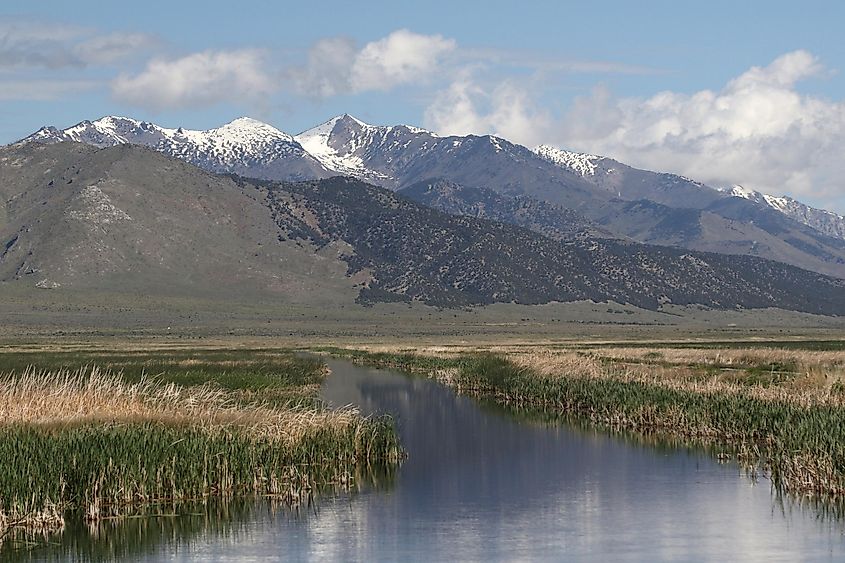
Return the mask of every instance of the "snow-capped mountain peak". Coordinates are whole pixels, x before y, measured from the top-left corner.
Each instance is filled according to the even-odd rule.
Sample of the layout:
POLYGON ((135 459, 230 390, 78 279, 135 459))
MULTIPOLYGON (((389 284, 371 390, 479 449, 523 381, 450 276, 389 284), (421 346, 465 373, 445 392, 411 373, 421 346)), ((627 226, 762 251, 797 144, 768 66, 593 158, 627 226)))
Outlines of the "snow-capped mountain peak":
POLYGON ((717 189, 733 197, 738 197, 759 203, 764 203, 764 194, 758 191, 746 187, 739 184, 735 184, 728 187, 721 187, 717 189))
POLYGON ((419 155, 432 147, 439 136, 424 129, 407 125, 379 126, 366 123, 348 114, 341 114, 315 127, 302 132, 293 138, 328 169, 381 185, 395 185, 395 167, 408 159, 413 145, 415 154, 419 155))
POLYGON ((131 142, 127 137, 132 131, 141 127, 143 123, 131 118, 116 116, 106 116, 93 121, 86 120, 63 130, 50 126, 43 127, 25 139, 21 142, 35 141, 48 143, 66 141, 81 142, 102 147, 124 144, 131 142))
POLYGON ((401 127, 406 129, 412 133, 417 134, 424 134, 429 135, 433 137, 439 137, 439 135, 429 130, 414 126, 405 124, 396 126, 401 127))
MULTIPOLYGON (((314 127, 304 131, 295 136, 294 139, 304 147, 308 144, 313 145, 317 143, 323 144, 327 144, 328 140, 338 123, 347 118, 354 119, 354 123, 365 125, 357 119, 351 118, 346 114, 342 114, 334 117, 314 127)), ((314 154, 314 152, 307 148, 305 149, 314 154)))
POLYGON ((161 130, 170 144, 195 145, 189 149, 209 154, 226 164, 233 164, 242 159, 266 160, 275 158, 284 153, 291 153, 301 149, 292 136, 265 123, 248 117, 241 117, 217 128, 206 130, 165 129, 161 130))
POLYGON ((63 131, 72 138, 79 138, 94 131, 98 132, 105 137, 114 139, 124 143, 128 142, 125 138, 124 134, 130 130, 139 126, 141 122, 131 118, 119 116, 106 116, 94 121, 84 121, 63 131))
POLYGON ((295 136, 295 138, 307 138, 320 135, 325 136, 329 136, 339 123, 346 126, 358 127, 363 129, 375 127, 349 114, 344 113, 340 115, 335 116, 328 120, 314 127, 304 131, 295 136))
POLYGON ((387 175, 369 168, 366 163, 378 151, 389 150, 402 142, 399 137, 409 135, 432 135, 425 130, 403 126, 376 126, 368 124, 348 114, 342 114, 331 119, 294 137, 297 142, 327 168, 341 173, 370 181, 379 182, 390 179, 387 175))
POLYGON ((603 159, 604 157, 590 154, 573 152, 547 145, 539 145, 532 150, 542 158, 556 165, 570 170, 582 176, 594 176, 597 167, 596 161, 603 159))
POLYGON ((284 140, 288 142, 292 142, 294 137, 266 123, 247 117, 240 117, 218 128, 198 133, 206 133, 208 137, 215 137, 226 140, 233 143, 248 143, 258 141, 266 141, 270 139, 284 140))
POLYGON ((259 120, 246 116, 241 116, 220 127, 221 128, 233 127, 250 128, 260 128, 267 127, 274 129, 273 127, 259 120))
POLYGON ((373 127, 347 114, 343 114, 332 118, 317 126, 301 133, 294 138, 305 150, 319 161, 327 168, 343 174, 358 175, 365 171, 362 159, 358 156, 352 154, 357 147, 346 147, 337 141, 341 129, 357 128, 364 131, 373 127))
POLYGON ((362 127, 373 127, 373 126, 347 113, 345 113, 338 118, 341 120, 347 120, 353 122, 362 127))
POLYGON ((66 140, 64 132, 54 126, 43 126, 35 132, 23 139, 13 144, 16 145, 21 145, 30 142, 45 143, 58 142, 66 140))

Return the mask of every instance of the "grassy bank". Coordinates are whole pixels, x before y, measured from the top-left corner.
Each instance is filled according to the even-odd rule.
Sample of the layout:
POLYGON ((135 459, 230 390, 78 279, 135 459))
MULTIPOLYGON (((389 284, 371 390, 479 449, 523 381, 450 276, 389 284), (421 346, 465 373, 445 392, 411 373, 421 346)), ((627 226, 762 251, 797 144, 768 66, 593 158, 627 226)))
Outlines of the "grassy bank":
POLYGON ((355 361, 426 373, 443 381, 462 393, 494 400, 515 410, 532 410, 558 416, 577 417, 601 426, 647 434, 673 435, 694 443, 715 445, 721 456, 735 456, 749 466, 766 470, 777 488, 788 493, 821 497, 845 496, 845 354, 835 349, 824 351, 762 347, 750 348, 661 348, 608 346, 560 349, 524 346, 495 348, 485 351, 447 347, 411 350, 332 351, 355 361))
POLYGON ((326 371, 323 364, 287 353, 234 351, 198 353, 165 351, 153 353, 18 354, 0 357, 0 537, 14 527, 51 530, 63 527, 67 514, 93 521, 127 514, 144 505, 177 503, 188 500, 239 495, 271 495, 296 505, 324 486, 349 486, 374 464, 393 464, 401 454, 389 419, 364 419, 351 409, 328 411, 318 404, 315 392, 326 371))

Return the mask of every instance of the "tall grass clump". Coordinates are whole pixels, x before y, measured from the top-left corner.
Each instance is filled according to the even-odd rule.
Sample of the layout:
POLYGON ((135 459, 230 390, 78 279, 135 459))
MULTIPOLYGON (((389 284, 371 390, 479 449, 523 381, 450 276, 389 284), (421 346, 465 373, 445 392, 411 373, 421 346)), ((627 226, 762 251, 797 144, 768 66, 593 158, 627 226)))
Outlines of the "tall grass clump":
POLYGON ((362 418, 353 408, 330 411, 305 404, 280 406, 260 401, 245 402, 242 396, 212 383, 188 386, 142 378, 128 383, 122 375, 92 367, 72 370, 43 371, 30 368, 21 373, 0 374, 0 534, 12 527, 52 529, 62 528, 67 511, 75 511, 89 520, 121 515, 138 506, 152 503, 169 504, 194 499, 245 494, 278 496, 294 504, 321 487, 347 484, 370 465, 394 463, 401 452, 390 420, 362 418))

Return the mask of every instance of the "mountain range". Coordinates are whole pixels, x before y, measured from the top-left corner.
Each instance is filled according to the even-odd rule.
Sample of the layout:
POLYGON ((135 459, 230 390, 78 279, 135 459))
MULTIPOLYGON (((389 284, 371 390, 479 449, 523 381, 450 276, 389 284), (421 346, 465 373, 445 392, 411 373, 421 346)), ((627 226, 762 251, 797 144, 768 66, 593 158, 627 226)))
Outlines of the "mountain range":
MULTIPOLYGON (((588 231, 541 234, 538 228, 441 211, 398 193, 348 176, 292 183, 214 174, 157 151, 127 144, 103 148, 72 142, 51 144, 27 143, 0 148, 0 283, 32 285, 57 291, 92 291, 150 294, 205 295, 218 299, 264 299, 331 304, 417 301, 438 307, 460 307, 503 302, 529 304, 576 301, 617 302, 657 311, 666 304, 695 305, 721 309, 775 307, 820 314, 845 315, 845 281, 761 258, 697 252, 597 236, 588 231)), ((548 219, 536 219, 546 229, 570 212, 545 203, 548 219)))
POLYGON ((294 136, 247 117, 207 131, 166 128, 127 118, 109 117, 64 129, 45 127, 20 142, 0 148, 0 282, 55 289, 178 294, 330 303, 416 301, 439 307, 460 307, 498 303, 534 304, 575 301, 616 302, 656 311, 669 304, 725 309, 775 307, 819 314, 845 315, 845 246, 835 214, 736 187, 718 190, 678 175, 640 170, 611 159, 544 146, 531 149, 494 136, 444 137, 407 125, 380 127, 344 115, 294 136))
MULTIPOLYGON (((569 214, 564 231, 583 230, 625 240, 711 252, 755 256, 776 260, 825 274, 845 278, 845 218, 834 213, 813 208, 789 198, 769 196, 741 188, 715 189, 680 175, 640 170, 609 158, 542 146, 531 149, 495 136, 441 136, 410 125, 372 126, 345 113, 297 135, 290 135, 257 120, 242 118, 210 131, 172 129, 124 117, 106 117, 93 121, 84 121, 65 130, 46 126, 19 143, 75 141, 101 147, 129 144, 146 146, 216 173, 230 173, 252 178, 280 181, 314 180, 343 174, 394 191, 421 184, 450 183, 449 205, 439 198, 443 210, 506 221, 525 226, 527 222, 514 216, 513 209, 529 202, 534 206, 550 205, 569 214), (479 209, 479 193, 487 193, 483 213, 479 209)), ((534 212, 525 210, 520 215, 523 219, 534 212)))

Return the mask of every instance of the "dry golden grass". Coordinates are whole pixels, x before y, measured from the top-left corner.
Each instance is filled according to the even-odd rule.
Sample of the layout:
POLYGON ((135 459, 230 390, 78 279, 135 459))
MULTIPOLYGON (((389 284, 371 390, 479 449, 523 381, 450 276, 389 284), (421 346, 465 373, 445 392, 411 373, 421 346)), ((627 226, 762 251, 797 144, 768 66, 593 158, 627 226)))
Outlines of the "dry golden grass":
POLYGON ((838 351, 825 351, 793 350, 774 348, 720 348, 714 349, 702 348, 624 347, 604 347, 592 350, 592 354, 615 359, 628 359, 640 361, 653 361, 657 360, 677 364, 697 364, 723 366, 747 367, 763 364, 792 364, 804 369, 845 369, 845 353, 838 351))
POLYGON ((587 352, 576 352, 568 350, 553 350, 512 352, 504 356, 544 377, 611 377, 621 380, 655 384, 674 389, 699 393, 745 393, 764 400, 784 401, 805 406, 814 404, 845 405, 845 395, 836 390, 844 378, 842 353, 752 349, 748 350, 695 350, 623 348, 613 348, 587 352), (749 384, 746 370, 765 365, 775 365, 769 374, 766 369, 760 370, 766 375, 779 374, 784 380, 768 385, 749 384), (783 371, 778 371, 778 365, 790 366, 783 371))
POLYGON ((43 508, 22 514, 9 514, 4 510, 0 509, 0 547, 4 539, 16 529, 21 529, 30 533, 35 532, 40 532, 45 534, 63 530, 65 526, 65 521, 60 509, 54 503, 48 503, 43 508))
POLYGON ((625 360, 615 361, 603 361, 597 357, 571 352, 541 352, 504 355, 518 365, 529 369, 540 377, 556 378, 567 377, 611 378, 627 382, 637 382, 656 385, 676 390, 703 394, 724 393, 740 393, 764 400, 786 402, 802 406, 825 404, 837 406, 845 405, 845 396, 834 391, 834 384, 839 378, 819 377, 822 372, 816 371, 803 374, 797 373, 794 378, 785 382, 771 385, 750 385, 732 371, 704 372, 699 368, 681 364, 676 365, 631 363, 625 360))
POLYGON ((245 404, 233 399, 236 394, 208 384, 199 386, 183 387, 172 383, 159 384, 149 378, 133 384, 123 381, 119 374, 92 367, 75 370, 43 371, 30 368, 21 374, 0 374, 0 424, 28 424, 58 426, 72 426, 95 422, 154 422, 195 427, 211 431, 222 431, 232 427, 240 427, 250 434, 294 443, 310 431, 318 428, 348 426, 356 420, 358 414, 353 408, 332 411, 303 408, 275 408, 258 401, 245 404))
MULTIPOLYGON (((655 384, 674 389, 699 393, 729 392, 750 394, 760 399, 784 401, 805 406, 814 404, 845 405, 845 353, 838 351, 791 350, 774 348, 677 348, 654 346, 581 347, 553 348, 543 344, 477 346, 471 345, 404 347, 382 345, 361 347, 372 353, 409 353, 430 357, 451 359, 470 353, 487 352, 499 355, 528 370, 537 377, 552 378, 568 377, 611 378, 625 381, 655 384), (760 373, 783 376, 771 385, 749 384, 748 369, 757 369, 760 373)), ((447 369, 432 375, 448 383, 454 374, 447 369)))

